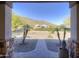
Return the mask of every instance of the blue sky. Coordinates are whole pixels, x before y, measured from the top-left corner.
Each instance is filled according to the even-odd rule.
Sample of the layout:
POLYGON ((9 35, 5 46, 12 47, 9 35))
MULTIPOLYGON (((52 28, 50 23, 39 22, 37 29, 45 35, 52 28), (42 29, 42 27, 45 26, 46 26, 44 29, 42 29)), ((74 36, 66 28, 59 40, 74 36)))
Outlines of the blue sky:
POLYGON ((37 20, 43 20, 47 21, 51 23, 58 24, 62 24, 64 20, 68 18, 70 15, 70 13, 69 4, 65 2, 60 2, 62 3, 59 2, 57 3, 14 3, 13 6, 13 12, 14 12, 18 15, 27 17, 37 20))

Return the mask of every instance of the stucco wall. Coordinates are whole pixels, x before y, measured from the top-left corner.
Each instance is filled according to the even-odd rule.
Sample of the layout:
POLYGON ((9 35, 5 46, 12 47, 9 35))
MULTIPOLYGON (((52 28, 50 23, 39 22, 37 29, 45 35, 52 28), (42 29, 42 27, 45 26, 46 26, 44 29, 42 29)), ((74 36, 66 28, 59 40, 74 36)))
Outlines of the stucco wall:
POLYGON ((6 5, 5 6, 5 39, 11 39, 11 27, 12 27, 11 22, 12 18, 11 20, 12 16, 12 12, 11 8, 6 5))

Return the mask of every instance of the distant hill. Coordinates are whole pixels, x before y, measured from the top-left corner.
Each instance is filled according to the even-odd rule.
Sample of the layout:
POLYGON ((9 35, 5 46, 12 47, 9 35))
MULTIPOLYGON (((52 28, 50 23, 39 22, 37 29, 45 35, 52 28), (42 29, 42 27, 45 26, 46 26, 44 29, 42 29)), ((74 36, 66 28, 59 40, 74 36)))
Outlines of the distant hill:
POLYGON ((42 20, 37 20, 31 19, 27 17, 23 17, 21 16, 19 17, 22 23, 24 24, 28 24, 32 26, 33 26, 37 24, 41 25, 44 24, 54 26, 56 24, 52 24, 46 21, 42 20))
MULTIPOLYGON (((17 29, 15 28, 20 27, 27 24, 31 26, 32 27, 33 27, 38 24, 41 25, 43 25, 44 24, 49 26, 49 30, 50 28, 51 30, 57 26, 58 25, 50 23, 47 21, 41 20, 37 20, 26 17, 17 15, 13 13, 12 16, 12 29, 17 29)), ((69 23, 69 19, 68 19, 63 22, 65 26, 67 25, 71 25, 69 23)))
MULTIPOLYGON (((27 25, 34 26, 37 24, 42 25, 43 24, 53 26, 55 26, 55 24, 52 24, 46 21, 42 20, 36 20, 26 17, 20 16, 13 14, 12 17, 14 18, 12 18, 14 22, 14 19, 18 20, 20 22, 24 25, 29 24, 27 25)), ((14 25, 15 25, 15 24, 14 23, 14 25)))

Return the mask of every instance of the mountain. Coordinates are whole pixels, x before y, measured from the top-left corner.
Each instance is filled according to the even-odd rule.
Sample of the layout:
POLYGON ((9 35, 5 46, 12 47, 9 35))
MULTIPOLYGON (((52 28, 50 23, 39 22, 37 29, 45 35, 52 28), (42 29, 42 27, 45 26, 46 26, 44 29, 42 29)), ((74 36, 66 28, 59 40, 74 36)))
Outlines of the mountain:
MULTIPOLYGON (((49 27, 48 26, 47 30, 54 30, 52 29, 56 28, 57 25, 56 24, 52 24, 46 21, 42 20, 37 20, 26 17, 17 15, 13 13, 12 16, 12 30, 16 30, 18 27, 22 27, 22 26, 27 24, 30 25, 31 28, 34 28, 34 26, 39 24, 40 25, 48 25, 49 27)), ((67 25, 69 26, 70 24, 69 19, 66 19, 63 23, 62 25, 68 26, 67 25)), ((61 27, 63 26, 58 26, 61 27)), ((45 30, 46 30, 46 29, 42 29, 45 30)), ((40 28, 39 30, 41 30, 40 28)), ((38 29, 37 28, 37 30, 38 30, 38 29)))
POLYGON ((42 25, 47 25, 49 27, 45 28, 41 29, 43 28, 37 29, 34 30, 51 30, 57 26, 54 24, 52 24, 46 21, 42 20, 36 20, 26 17, 21 16, 14 14, 12 14, 12 31, 15 31, 17 29, 22 28, 23 25, 27 25, 28 24, 32 30, 33 29, 34 29, 36 25, 39 25, 37 24, 42 25))
POLYGON ((38 24, 41 25, 43 24, 52 26, 56 26, 55 25, 43 20, 36 20, 26 17, 20 16, 13 14, 14 19, 13 17, 13 21, 17 16, 19 18, 15 19, 17 20, 23 24, 24 25, 29 24, 27 25, 34 26, 38 24), (15 18, 14 16, 16 16, 15 18))

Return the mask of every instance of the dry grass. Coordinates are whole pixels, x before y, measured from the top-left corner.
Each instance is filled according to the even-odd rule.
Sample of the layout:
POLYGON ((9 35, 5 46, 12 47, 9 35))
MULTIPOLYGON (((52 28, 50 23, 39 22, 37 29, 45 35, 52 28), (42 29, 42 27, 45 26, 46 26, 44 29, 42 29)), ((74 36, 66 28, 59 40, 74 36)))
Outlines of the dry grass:
MULTIPOLYGON (((52 33, 51 33, 47 31, 29 31, 27 37, 27 38, 32 39, 58 39, 57 33, 56 32, 52 33)), ((70 38, 70 36, 71 36, 69 32, 66 32, 66 39, 70 38)), ((16 35, 16 37, 21 35, 22 36, 23 36, 23 32, 18 33, 14 34, 16 35)), ((64 36, 62 31, 61 33, 60 31, 60 35, 61 39, 63 39, 63 35, 64 36)))

